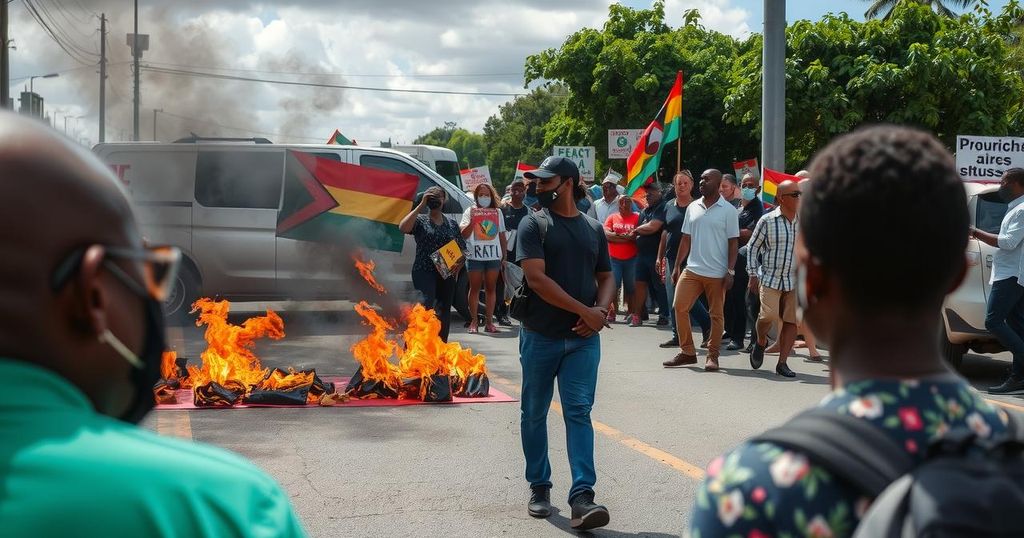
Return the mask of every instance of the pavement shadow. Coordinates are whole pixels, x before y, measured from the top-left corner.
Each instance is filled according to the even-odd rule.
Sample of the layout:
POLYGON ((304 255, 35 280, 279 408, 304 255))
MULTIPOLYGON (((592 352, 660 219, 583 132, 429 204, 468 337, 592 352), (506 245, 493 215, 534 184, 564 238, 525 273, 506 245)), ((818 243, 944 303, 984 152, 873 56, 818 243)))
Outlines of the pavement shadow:
MULTIPOLYGON (((699 373, 705 373, 709 375, 719 373, 731 376, 751 378, 759 378, 782 383, 800 383, 818 385, 829 385, 829 377, 798 372, 796 378, 786 378, 776 374, 773 366, 758 370, 754 370, 739 368, 730 368, 726 365, 721 366, 717 372, 706 372, 701 364, 687 367, 690 370, 699 373)), ((814 364, 820 364, 815 361, 814 364)))
MULTIPOLYGON (((658 532, 623 532, 612 529, 604 528, 597 529, 590 531, 577 531, 571 528, 571 524, 570 519, 562 515, 560 509, 556 507, 552 507, 552 514, 545 520, 556 528, 563 531, 568 534, 576 536, 593 537, 638 537, 661 538, 678 538, 679 534, 670 534, 658 532)), ((613 514, 611 524, 614 524, 614 514, 613 514)))

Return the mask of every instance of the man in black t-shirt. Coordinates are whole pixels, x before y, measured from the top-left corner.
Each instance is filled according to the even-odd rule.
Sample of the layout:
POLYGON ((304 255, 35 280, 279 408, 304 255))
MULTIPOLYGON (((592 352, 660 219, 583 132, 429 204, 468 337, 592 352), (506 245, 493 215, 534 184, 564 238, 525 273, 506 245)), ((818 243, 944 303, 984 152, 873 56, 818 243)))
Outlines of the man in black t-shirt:
POLYGON ((537 170, 525 172, 525 177, 538 180, 537 197, 543 210, 526 216, 518 227, 517 254, 531 291, 530 304, 520 335, 520 349, 523 378, 521 405, 521 437, 531 491, 528 512, 532 517, 548 517, 551 512, 550 500, 551 472, 547 450, 547 416, 557 379, 566 428, 567 448, 573 481, 568 497, 572 510, 571 526, 579 531, 607 525, 609 518, 608 509, 594 503, 595 468, 594 463, 594 433, 590 415, 595 395, 600 354, 599 332, 607 325, 605 305, 611 304, 615 290, 606 238, 601 224, 577 210, 576 201, 585 195, 577 167, 571 160, 560 157, 548 157, 537 170))
POLYGON ((649 291, 659 309, 658 326, 665 326, 669 324, 669 305, 664 284, 657 268, 659 246, 666 217, 666 204, 663 198, 660 184, 653 180, 644 186, 648 206, 640 212, 638 227, 634 230, 638 252, 636 275, 637 305, 645 305, 649 291))

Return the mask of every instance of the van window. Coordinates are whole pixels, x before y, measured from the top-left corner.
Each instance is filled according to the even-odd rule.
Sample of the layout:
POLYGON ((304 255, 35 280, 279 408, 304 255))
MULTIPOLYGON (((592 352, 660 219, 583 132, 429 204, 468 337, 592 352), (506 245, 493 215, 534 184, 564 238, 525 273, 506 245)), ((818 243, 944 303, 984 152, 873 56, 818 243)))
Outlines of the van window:
MULTIPOLYGON (((416 175, 420 179, 417 192, 421 193, 431 186, 438 186, 436 182, 407 163, 391 157, 378 155, 365 154, 360 156, 360 165, 397 172, 416 175)), ((462 213, 463 211, 460 204, 449 195, 448 200, 442 210, 447 213, 462 213)))
POLYGON ((198 152, 196 167, 195 198, 201 205, 209 207, 277 209, 280 203, 284 152, 222 151, 214 150, 198 152))
POLYGON ((463 189, 461 178, 459 163, 454 161, 438 160, 436 163, 436 172, 461 190, 463 189))
POLYGON ((989 233, 998 234, 1002 220, 1007 210, 1007 203, 1003 201, 997 192, 990 192, 978 196, 975 227, 989 233))

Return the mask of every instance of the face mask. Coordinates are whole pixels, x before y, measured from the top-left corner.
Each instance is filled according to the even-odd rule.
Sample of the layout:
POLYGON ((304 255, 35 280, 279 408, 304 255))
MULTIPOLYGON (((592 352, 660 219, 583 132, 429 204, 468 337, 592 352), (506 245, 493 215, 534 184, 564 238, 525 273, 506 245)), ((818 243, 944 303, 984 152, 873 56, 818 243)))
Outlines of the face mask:
POLYGON ((748 202, 753 200, 756 196, 756 188, 741 188, 741 195, 743 200, 748 202))
POLYGON ((477 202, 480 207, 489 207, 491 204, 491 197, 489 196, 482 196, 478 197, 477 202))
POLYGON ((537 194, 538 201, 541 206, 545 208, 550 208, 558 197, 557 191, 563 186, 568 179, 563 179, 556 188, 549 191, 539 192, 537 194))
POLYGON ((998 194, 1004 201, 1008 202, 1013 201, 1014 197, 1008 186, 1001 185, 998 190, 998 194))
POLYGON ((435 198, 436 199, 432 199, 427 202, 427 207, 431 210, 435 210, 441 208, 442 204, 443 204, 442 201, 435 198))
POLYGON ((135 397, 133 403, 120 419, 133 424, 138 424, 155 405, 153 387, 161 377, 160 369, 162 354, 166 347, 165 328, 162 307, 155 299, 145 298, 146 321, 145 338, 140 356, 135 354, 108 330, 100 336, 100 341, 109 345, 133 366, 131 378, 135 391, 135 397))

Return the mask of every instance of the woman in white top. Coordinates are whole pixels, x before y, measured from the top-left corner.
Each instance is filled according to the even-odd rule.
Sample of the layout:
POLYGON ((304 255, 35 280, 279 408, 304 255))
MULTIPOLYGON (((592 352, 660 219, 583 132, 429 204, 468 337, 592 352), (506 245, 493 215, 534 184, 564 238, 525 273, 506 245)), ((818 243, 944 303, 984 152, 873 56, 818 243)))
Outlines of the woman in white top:
POLYGON ((469 278, 469 289, 468 302, 470 317, 469 333, 478 333, 478 312, 479 294, 482 284, 485 290, 485 331, 489 333, 499 333, 492 320, 496 302, 496 287, 507 248, 507 241, 504 220, 500 207, 500 200, 492 185, 484 183, 477 186, 473 191, 476 204, 465 211, 460 225, 462 234, 467 242, 467 251, 466 255, 469 278))

